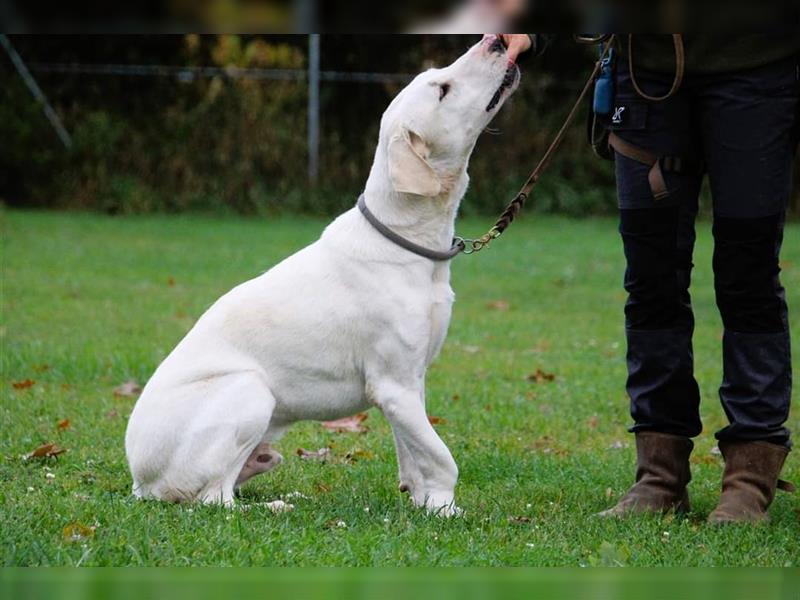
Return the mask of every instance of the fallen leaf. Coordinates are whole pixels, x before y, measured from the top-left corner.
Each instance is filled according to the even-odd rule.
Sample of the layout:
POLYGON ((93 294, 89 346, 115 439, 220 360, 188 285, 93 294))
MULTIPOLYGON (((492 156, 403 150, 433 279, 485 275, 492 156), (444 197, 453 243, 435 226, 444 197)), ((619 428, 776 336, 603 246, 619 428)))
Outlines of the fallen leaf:
POLYGON ((509 310, 510 306, 509 301, 502 299, 498 299, 488 303, 487 307, 493 310, 504 311, 509 310))
POLYGON ((524 524, 532 522, 532 518, 528 516, 509 516, 508 521, 513 524, 524 524))
POLYGON ((301 447, 297 449, 296 453, 301 459, 308 460, 313 460, 324 461, 330 458, 330 448, 327 447, 321 448, 316 451, 310 451, 305 449, 301 447))
POLYGON ((170 276, 167 281, 168 286, 173 287, 175 286, 175 282, 176 283, 174 278, 170 276))
POLYGON ((63 529, 63 536, 64 540, 70 542, 81 541, 93 537, 95 533, 95 527, 88 527, 78 522, 67 524, 63 529))
POLYGON ((592 415, 589 419, 587 424, 589 428, 594 429, 596 429, 598 425, 599 421, 599 419, 597 415, 592 415))
POLYGON ((60 430, 65 430, 69 428, 71 424, 70 419, 67 418, 62 420, 57 423, 57 428, 60 430))
POLYGON ((51 368, 50 365, 46 364, 41 364, 33 367, 34 371, 38 372, 36 373, 41 373, 47 371, 51 368))
POLYGON ((323 493, 327 493, 331 491, 331 487, 323 483, 317 483, 316 485, 315 483, 315 488, 318 492, 323 493))
POLYGON ((358 449, 354 449, 345 455, 345 460, 352 463, 362 459, 368 460, 374 458, 374 454, 370 451, 358 449))
POLYGON ((61 389, 65 391, 66 391, 70 390, 72 386, 70 384, 62 383, 60 386, 61 389))
POLYGON ((341 433, 345 432, 362 433, 368 431, 368 428, 362 424, 369 417, 365 412, 332 421, 325 421, 321 423, 322 426, 330 431, 341 433))
POLYGON ((142 388, 136 380, 131 379, 121 384, 114 388, 113 394, 118 397, 133 397, 137 396, 142 392, 142 388))
POLYGON ((55 443, 47 443, 35 449, 26 456, 26 460, 36 458, 48 458, 57 456, 67 451, 66 449, 58 447, 55 443))
POLYGON ((16 382, 12 382, 12 387, 17 390, 21 390, 31 388, 36 382, 31 379, 26 379, 21 381, 16 382))
POLYGON ((484 404, 484 409, 486 412, 490 412, 492 411, 492 407, 490 404, 486 404, 485 406, 484 404))
POLYGON ((435 416, 430 416, 429 414, 428 419, 428 420, 431 425, 435 425, 447 423, 445 422, 447 421, 443 418, 435 416))
POLYGON ((530 382, 534 382, 538 384, 545 382, 552 382, 555 378, 555 374, 545 372, 538 368, 535 372, 526 376, 526 380, 530 382))

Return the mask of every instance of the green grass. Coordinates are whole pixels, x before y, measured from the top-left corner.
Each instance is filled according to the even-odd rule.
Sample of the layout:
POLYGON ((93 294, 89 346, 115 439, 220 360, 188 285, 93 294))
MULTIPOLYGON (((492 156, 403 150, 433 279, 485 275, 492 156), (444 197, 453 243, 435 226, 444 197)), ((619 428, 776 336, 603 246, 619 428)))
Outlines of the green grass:
MULTIPOLYGON (((457 299, 447 344, 428 375, 429 413, 446 419, 436 427, 461 466, 457 498, 467 515, 444 521, 418 512, 398 490, 390 430, 380 414, 371 410, 366 434, 332 434, 315 423, 299 424, 278 444, 287 461, 278 469, 247 484, 240 503, 249 511, 133 501, 123 447, 125 424, 134 399, 114 397, 113 387, 133 377, 142 383, 208 305, 234 284, 256 275, 320 235, 324 221, 298 218, 271 221, 158 216, 117 219, 94 215, 6 212, 3 218, 2 431, 0 442, 0 523, 3 565, 568 565, 799 565, 800 559, 799 497, 779 493, 769 526, 712 528, 703 523, 717 498, 722 463, 712 451, 714 431, 726 423, 715 392, 720 378, 720 323, 712 294, 709 223, 700 223, 694 282, 696 367, 703 394, 704 429, 693 455, 693 512, 687 517, 640 517, 620 522, 592 518, 631 484, 634 456, 624 384, 622 253, 614 221, 530 217, 515 224, 488 252, 455 261, 452 280, 457 299), (275 516, 258 504, 297 491, 309 497, 294 499, 295 511, 275 516), (69 449, 57 459, 25 461, 23 455, 47 441, 69 449), (333 459, 325 464, 301 460, 294 452, 300 447, 313 450, 332 446, 333 459), (64 538, 64 526, 76 522, 95 529, 93 536, 75 542, 64 538), (555 381, 536 383, 525 379, 538 369, 555 374, 555 381), (11 383, 33 379, 33 387, 17 391, 11 383), (70 419, 70 428, 57 429, 60 420, 70 419)), ((794 334, 800 333, 800 226, 793 224, 786 233, 784 282, 792 305, 794 334)), ((462 234, 478 234, 488 225, 481 219, 460 223, 462 234)), ((791 455, 784 473, 789 479, 800 480, 800 460, 791 455)), ((788 425, 798 431, 800 422, 796 408, 788 425)))

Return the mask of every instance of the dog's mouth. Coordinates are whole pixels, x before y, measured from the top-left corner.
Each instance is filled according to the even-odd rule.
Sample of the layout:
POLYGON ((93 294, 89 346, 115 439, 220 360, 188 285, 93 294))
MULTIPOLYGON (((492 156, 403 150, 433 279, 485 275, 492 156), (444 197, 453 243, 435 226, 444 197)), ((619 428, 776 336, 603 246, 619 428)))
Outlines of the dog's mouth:
POLYGON ((486 112, 491 112, 498 105, 504 94, 508 89, 513 87, 520 75, 520 71, 516 64, 511 63, 508 67, 501 83, 497 90, 495 92, 486 108, 486 112))

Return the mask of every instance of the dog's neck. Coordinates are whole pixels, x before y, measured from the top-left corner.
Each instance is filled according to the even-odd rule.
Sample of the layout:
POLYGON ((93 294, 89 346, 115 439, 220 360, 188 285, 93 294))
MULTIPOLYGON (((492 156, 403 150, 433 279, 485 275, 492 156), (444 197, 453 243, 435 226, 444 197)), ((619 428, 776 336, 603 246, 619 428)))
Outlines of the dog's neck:
POLYGON ((467 189, 469 180, 466 159, 454 165, 439 165, 436 170, 442 184, 442 193, 435 197, 424 197, 412 194, 398 192, 393 189, 389 176, 388 157, 383 149, 379 148, 365 187, 365 199, 370 210, 382 223, 397 233, 417 244, 436 250, 445 250, 450 248, 454 234, 456 217, 460 203, 467 189))

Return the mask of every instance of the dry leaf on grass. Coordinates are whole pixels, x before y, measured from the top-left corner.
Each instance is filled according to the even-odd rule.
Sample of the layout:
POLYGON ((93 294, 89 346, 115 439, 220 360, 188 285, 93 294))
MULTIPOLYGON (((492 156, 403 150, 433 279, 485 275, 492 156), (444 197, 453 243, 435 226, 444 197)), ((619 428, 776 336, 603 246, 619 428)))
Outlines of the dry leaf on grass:
POLYGON ((509 310, 510 306, 509 301, 502 299, 498 299, 488 303, 487 306, 490 309, 500 311, 505 311, 509 310))
POLYGON ((69 542, 82 541, 93 537, 95 533, 95 527, 88 527, 78 522, 67 524, 63 529, 63 536, 64 540, 69 542))
POLYGON ((136 397, 142 392, 142 388, 136 380, 131 379, 115 387, 113 391, 114 396, 121 397, 136 397))
POLYGON ((555 374, 549 373, 537 368, 535 372, 526 376, 526 380, 530 382, 534 382, 538 384, 545 382, 552 382, 555 378, 555 374))
POLYGON ((12 387, 17 390, 30 389, 36 382, 31 379, 26 379, 21 381, 16 382, 12 382, 12 387))
POLYGON ((297 449, 296 453, 301 459, 308 460, 313 460, 324 461, 330 458, 331 450, 327 447, 321 448, 316 451, 310 451, 305 449, 301 447, 297 449))
POLYGON ((320 424, 326 429, 338 433, 348 432, 361 433, 368 431, 368 428, 362 424, 369 417, 365 412, 332 421, 325 421, 320 424))
POLYGON ((588 427, 591 429, 596 429, 598 425, 599 421, 599 419, 597 415, 592 415, 589 419, 587 423, 588 427))
POLYGON ((171 277, 168 277, 167 283, 169 287, 174 287, 176 282, 174 278, 170 276, 171 277))
POLYGON ((370 451, 358 449, 354 449, 349 452, 345 455, 345 461, 352 463, 356 462, 359 460, 368 460, 374 458, 374 454, 370 451))
POLYGON ((33 367, 34 371, 38 373, 46 372, 47 371, 51 368, 50 365, 46 364, 41 364, 33 367))
POLYGON ((447 423, 445 419, 441 417, 433 416, 429 415, 428 420, 431 425, 435 425, 447 423))
POLYGON ((62 420, 57 423, 57 429, 61 430, 65 430, 71 427, 71 423, 70 419, 67 418, 62 420))
POLYGON ((45 458, 54 457, 66 452, 67 450, 59 447, 54 443, 47 443, 37 448, 24 457, 27 460, 38 458, 45 458))
POLYGON ((316 483, 314 487, 318 492, 323 493, 327 493, 331 491, 331 487, 324 483, 316 483))
POLYGON ((524 524, 531 523, 533 519, 528 516, 509 516, 508 521, 513 524, 524 524))

